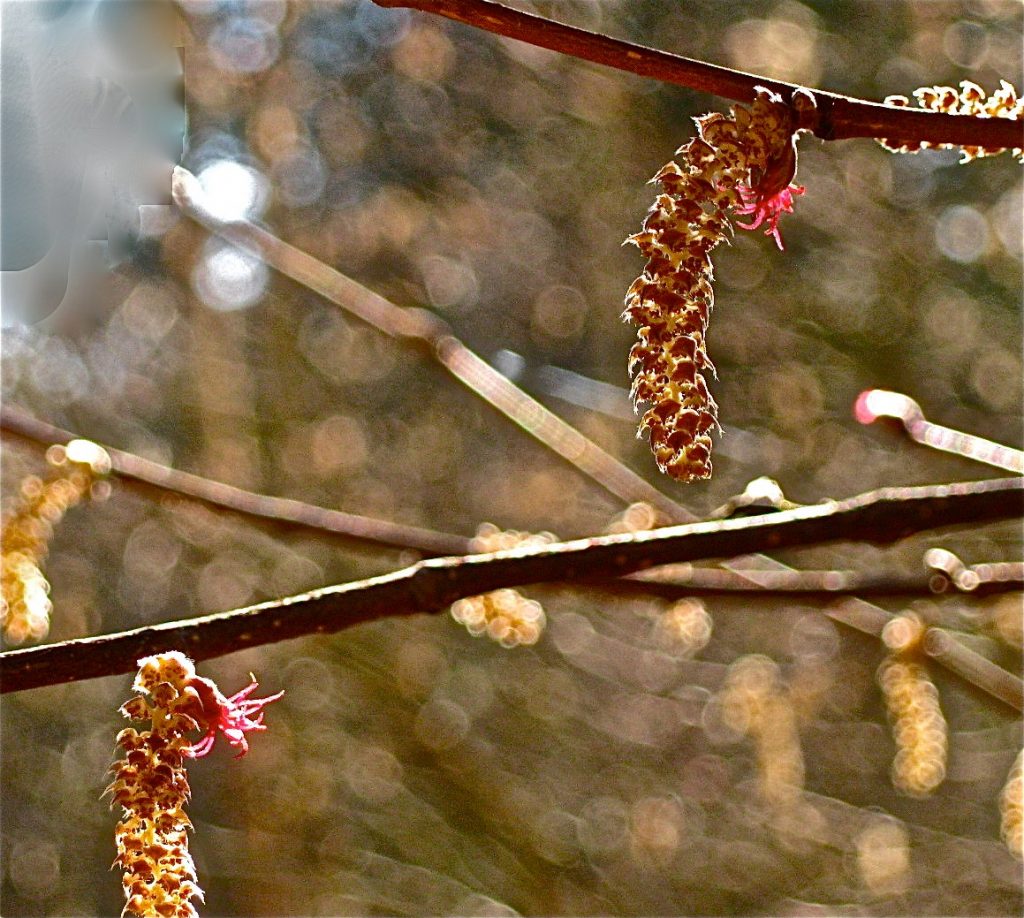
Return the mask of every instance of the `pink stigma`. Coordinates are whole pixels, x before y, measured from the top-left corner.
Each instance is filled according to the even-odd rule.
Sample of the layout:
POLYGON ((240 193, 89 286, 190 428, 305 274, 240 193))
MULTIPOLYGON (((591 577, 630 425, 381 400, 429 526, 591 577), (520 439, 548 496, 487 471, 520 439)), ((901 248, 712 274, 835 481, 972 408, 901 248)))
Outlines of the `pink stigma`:
POLYGON ((231 745, 241 749, 236 758, 244 756, 248 751, 249 746, 246 733, 253 731, 263 731, 267 729, 263 722, 264 713, 260 709, 283 696, 283 691, 265 698, 249 700, 249 696, 259 687, 254 678, 250 685, 229 698, 224 697, 212 681, 196 676, 189 682, 198 692, 207 721, 207 731, 203 738, 191 747, 191 756, 198 758, 207 755, 213 748, 219 731, 231 745))
POLYGON ((742 229, 755 230, 767 221, 768 227, 764 234, 774 237, 780 251, 785 249, 778 229, 779 219, 783 213, 793 213, 793 195, 802 195, 805 191, 804 186, 792 184, 770 197, 761 198, 753 188, 740 184, 738 190, 744 205, 734 210, 737 215, 754 215, 754 220, 750 224, 736 223, 742 229))

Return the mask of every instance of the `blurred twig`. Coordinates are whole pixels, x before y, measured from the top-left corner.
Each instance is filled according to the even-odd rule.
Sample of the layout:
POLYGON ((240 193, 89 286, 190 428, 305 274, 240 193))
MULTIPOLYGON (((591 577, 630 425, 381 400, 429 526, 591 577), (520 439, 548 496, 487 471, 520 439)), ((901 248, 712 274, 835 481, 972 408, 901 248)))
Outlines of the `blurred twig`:
POLYGON ((988 562, 968 567, 956 554, 941 548, 934 548, 925 553, 924 564, 932 570, 931 585, 932 592, 942 592, 950 586, 964 593, 980 594, 1024 587, 1024 562, 988 562))
POLYGON ((999 569, 984 578, 966 579, 933 572, 915 577, 867 574, 853 570, 808 570, 804 569, 758 570, 747 569, 741 573, 733 570, 693 566, 689 564, 674 564, 627 576, 624 580, 643 584, 653 592, 662 592, 666 595, 796 595, 808 597, 819 597, 858 594, 891 595, 931 595, 951 589, 974 595, 985 595, 1021 590, 1024 586, 1024 572, 1021 565, 1007 563, 998 565, 981 565, 983 569, 994 568, 999 569))
POLYGON ((915 442, 1018 474, 1024 474, 1024 451, 1010 447, 928 421, 918 403, 905 394, 879 389, 872 389, 861 393, 855 402, 854 415, 861 424, 869 424, 880 418, 891 418, 899 420, 906 432, 915 442))
MULTIPOLYGON (((1024 682, 1018 677, 962 644, 953 633, 943 628, 933 626, 926 629, 923 644, 925 653, 946 668, 981 690, 1020 711, 1024 708, 1024 682)), ((880 638, 885 625, 895 616, 878 607, 859 599, 848 599, 825 611, 827 615, 834 620, 867 634, 880 638)))
MULTIPOLYGON (((1024 584, 1019 564, 989 564, 969 569, 959 562, 959 567, 916 579, 866 575, 856 571, 743 568, 736 570, 693 566, 688 563, 672 564, 624 577, 601 588, 610 591, 661 593, 666 596, 689 595, 782 595, 819 596, 855 594, 920 595, 943 591, 949 588, 980 594, 1020 589, 1024 584), (934 582, 938 577, 943 585, 937 589, 934 582)), ((294 527, 381 547, 416 551, 427 557, 471 553, 473 540, 461 536, 338 511, 290 499, 249 492, 224 483, 168 467, 123 450, 103 446, 111 458, 113 475, 145 491, 180 495, 209 506, 288 527, 294 527)), ((0 406, 0 429, 45 447, 83 437, 32 417, 16 406, 0 406)), ((938 568, 937 553, 956 558, 942 549, 933 549, 925 556, 938 568)))
POLYGON ((218 236, 257 255, 272 267, 390 336, 424 347, 449 373, 548 448, 557 453, 611 493, 628 503, 643 501, 652 505, 665 519, 674 522, 692 521, 694 516, 512 383, 458 340, 444 320, 427 310, 398 306, 308 254, 246 220, 222 221, 203 205, 203 192, 195 176, 180 167, 175 168, 172 184, 173 199, 182 212, 218 236))
POLYGON ((457 599, 502 588, 547 581, 575 581, 618 576, 664 563, 733 556, 745 553, 841 540, 887 543, 932 528, 1013 518, 1024 512, 1024 479, 1006 479, 928 487, 883 489, 847 499, 756 517, 701 523, 630 534, 599 537, 488 554, 431 559, 387 575, 192 620, 166 623, 113 635, 101 636, 0 654, 0 690, 7 692, 132 671, 139 656, 178 648, 198 660, 305 635, 331 633, 372 619, 438 611, 457 599))
POLYGON ((964 646, 951 631, 937 627, 929 627, 925 633, 923 646, 926 654, 973 685, 1002 700, 1019 711, 1024 710, 1024 681, 986 658, 964 646))
MULTIPOLYGON (((691 59, 599 34, 510 8, 489 0, 374 0, 382 7, 404 7, 435 14, 478 28, 581 59, 741 102, 752 102, 757 85, 772 89, 788 100, 799 86, 691 59)), ((1024 128, 1019 122, 997 118, 983 119, 898 108, 818 90, 804 90, 813 95, 817 107, 801 114, 800 126, 824 140, 867 137, 1004 148, 1021 147, 1024 128)))
MULTIPOLYGON (((298 526, 382 547, 417 551, 429 556, 469 552, 469 540, 459 536, 329 509, 289 499, 253 493, 227 484, 168 467, 128 452, 104 446, 111 460, 113 474, 127 481, 188 497, 215 508, 231 510, 240 514, 281 524, 298 526)), ((0 408, 0 429, 41 444, 65 443, 80 436, 34 418, 15 406, 5 405, 0 408)))

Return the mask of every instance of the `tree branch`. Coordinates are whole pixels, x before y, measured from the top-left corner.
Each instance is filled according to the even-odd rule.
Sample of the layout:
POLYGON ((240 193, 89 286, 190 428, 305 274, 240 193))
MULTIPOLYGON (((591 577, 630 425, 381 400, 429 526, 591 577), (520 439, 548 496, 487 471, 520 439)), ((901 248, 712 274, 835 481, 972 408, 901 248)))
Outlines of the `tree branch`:
MULTIPOLYGON (((926 655, 974 686, 1018 711, 1024 710, 1024 681, 961 643, 952 632, 940 627, 932 626, 926 629, 923 641, 923 648, 926 655)), ((833 620, 880 639, 885 625, 895 617, 879 607, 858 599, 848 599, 827 610, 826 614, 833 620)))
MULTIPOLYGON (((670 598, 686 595, 704 596, 721 595, 796 595, 806 598, 855 594, 930 595, 951 588, 977 595, 1018 590, 1024 585, 1022 564, 987 564, 969 569, 957 558, 958 568, 939 567, 936 574, 907 578, 873 576, 850 570, 748 569, 744 571, 676 564, 634 574, 601 586, 601 591, 654 594, 670 598)), ((471 553, 471 539, 455 535, 337 511, 289 499, 262 495, 171 468, 125 451, 102 446, 111 458, 111 474, 144 493, 177 494, 208 506, 287 528, 295 528, 379 547, 416 551, 427 557, 471 553)), ((83 437, 30 416, 20 408, 0 405, 0 429, 42 447, 83 437)), ((954 559, 950 552, 933 548, 925 559, 937 557, 936 552, 954 559)))
MULTIPOLYGON (((112 474, 128 483, 151 489, 183 495, 213 508, 229 510, 249 517, 307 529, 385 548, 415 550, 427 556, 468 553, 469 540, 459 536, 320 507, 289 499, 254 493, 217 481, 174 469, 122 450, 103 446, 110 457, 112 474)), ((3 405, 0 409, 0 429, 41 444, 67 443, 78 435, 36 419, 15 406, 3 405)))
MULTIPOLYGON (((869 594, 891 596, 901 595, 932 596, 951 590, 977 597, 1024 589, 1024 565, 1017 563, 979 565, 985 577, 964 565, 965 577, 941 569, 915 576, 901 576, 869 574, 854 570, 816 570, 798 569, 747 571, 741 573, 729 569, 698 567, 688 564, 672 564, 653 570, 630 575, 603 588, 614 591, 632 589, 626 584, 643 584, 646 591, 673 598, 681 595, 708 596, 730 595, 795 596, 814 598, 869 594)), ((945 550, 933 549, 925 554, 925 563, 936 552, 945 550)))
POLYGON ((416 345, 438 361, 449 373, 525 431, 611 493, 628 503, 643 501, 652 505, 665 519, 675 522, 690 522, 696 517, 531 397, 464 345, 444 320, 425 309, 402 308, 258 226, 244 220, 222 221, 204 205, 202 189, 194 175, 177 166, 172 176, 172 195, 177 206, 186 216, 227 241, 258 256, 273 268, 391 337, 416 345))
POLYGON ((987 439, 928 421, 918 403, 902 393, 872 388, 861 393, 855 401, 854 414, 859 423, 869 424, 881 418, 891 418, 899 421, 907 435, 917 443, 1018 474, 1024 474, 1024 451, 991 441, 987 439))
MULTIPOLYGON (((379 6, 409 8, 436 14, 471 26, 580 59, 741 102, 753 101, 755 87, 764 86, 777 92, 789 101, 796 85, 709 64, 610 37, 509 8, 491 0, 374 0, 379 6)), ((1024 147, 1024 124, 1006 119, 986 119, 887 106, 819 90, 808 90, 815 100, 817 108, 799 125, 824 140, 858 137, 1005 148, 1024 147)))
POLYGON ((488 554, 430 559, 391 574, 205 617, 0 654, 0 691, 7 692, 133 671, 138 657, 171 649, 183 650, 198 661, 224 655, 238 650, 312 634, 332 633, 377 618, 439 611, 457 599, 502 588, 547 581, 606 579, 666 563, 721 557, 840 540, 861 540, 884 544, 932 528, 1014 518, 1024 512, 1024 479, 1006 479, 928 487, 883 489, 847 499, 756 517, 692 524, 647 532, 594 538, 488 554))

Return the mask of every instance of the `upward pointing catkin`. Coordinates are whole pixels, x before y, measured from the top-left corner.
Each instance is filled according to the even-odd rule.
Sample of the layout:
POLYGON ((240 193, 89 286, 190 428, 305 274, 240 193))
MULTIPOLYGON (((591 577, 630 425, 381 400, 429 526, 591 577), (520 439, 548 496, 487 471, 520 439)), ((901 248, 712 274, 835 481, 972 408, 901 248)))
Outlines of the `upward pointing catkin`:
POLYGON ((647 405, 638 433, 648 432, 655 459, 662 471, 682 481, 705 479, 711 476, 711 432, 718 426, 717 406, 708 389, 706 375, 715 371, 705 349, 705 336, 714 301, 711 251, 732 233, 728 212, 754 215, 754 223, 741 226, 752 230, 767 220, 768 230, 782 248, 777 226, 780 214, 792 211, 792 197, 804 189, 789 184, 796 171, 794 114, 777 94, 759 88, 752 107, 735 106, 730 116, 713 113, 695 119, 699 134, 677 151, 678 160, 665 165, 652 180, 662 187, 640 231, 628 238, 648 259, 645 269, 627 291, 623 318, 640 327, 629 358, 634 406, 647 405))

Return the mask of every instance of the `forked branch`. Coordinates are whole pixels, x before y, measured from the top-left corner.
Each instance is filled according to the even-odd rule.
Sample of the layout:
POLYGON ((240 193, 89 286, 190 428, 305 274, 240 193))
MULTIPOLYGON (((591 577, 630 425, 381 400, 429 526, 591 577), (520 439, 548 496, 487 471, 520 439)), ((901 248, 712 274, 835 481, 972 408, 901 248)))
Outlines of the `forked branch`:
POLYGON ((186 621, 171 622, 112 635, 100 636, 0 654, 0 691, 7 692, 128 672, 142 656, 178 648, 197 661, 306 635, 332 633, 373 619, 439 611, 458 599, 502 588, 548 581, 581 581, 618 576, 664 563, 699 560, 841 540, 889 543, 917 532, 951 525, 974 524, 1020 517, 1024 511, 1024 479, 1004 479, 929 487, 883 489, 851 498, 758 517, 691 524, 646 532, 593 538, 488 554, 430 559, 391 574, 186 621))
MULTIPOLYGON (((404 7, 435 14, 490 32, 574 57, 740 102, 752 102, 756 86, 768 87, 788 101, 798 86, 661 51, 509 8, 492 0, 374 0, 382 7, 404 7)), ((952 115, 894 107, 815 89, 805 89, 817 105, 803 113, 800 126, 826 141, 857 137, 885 138, 994 148, 1023 146, 1024 124, 1003 118, 982 119, 964 115, 952 115)))

